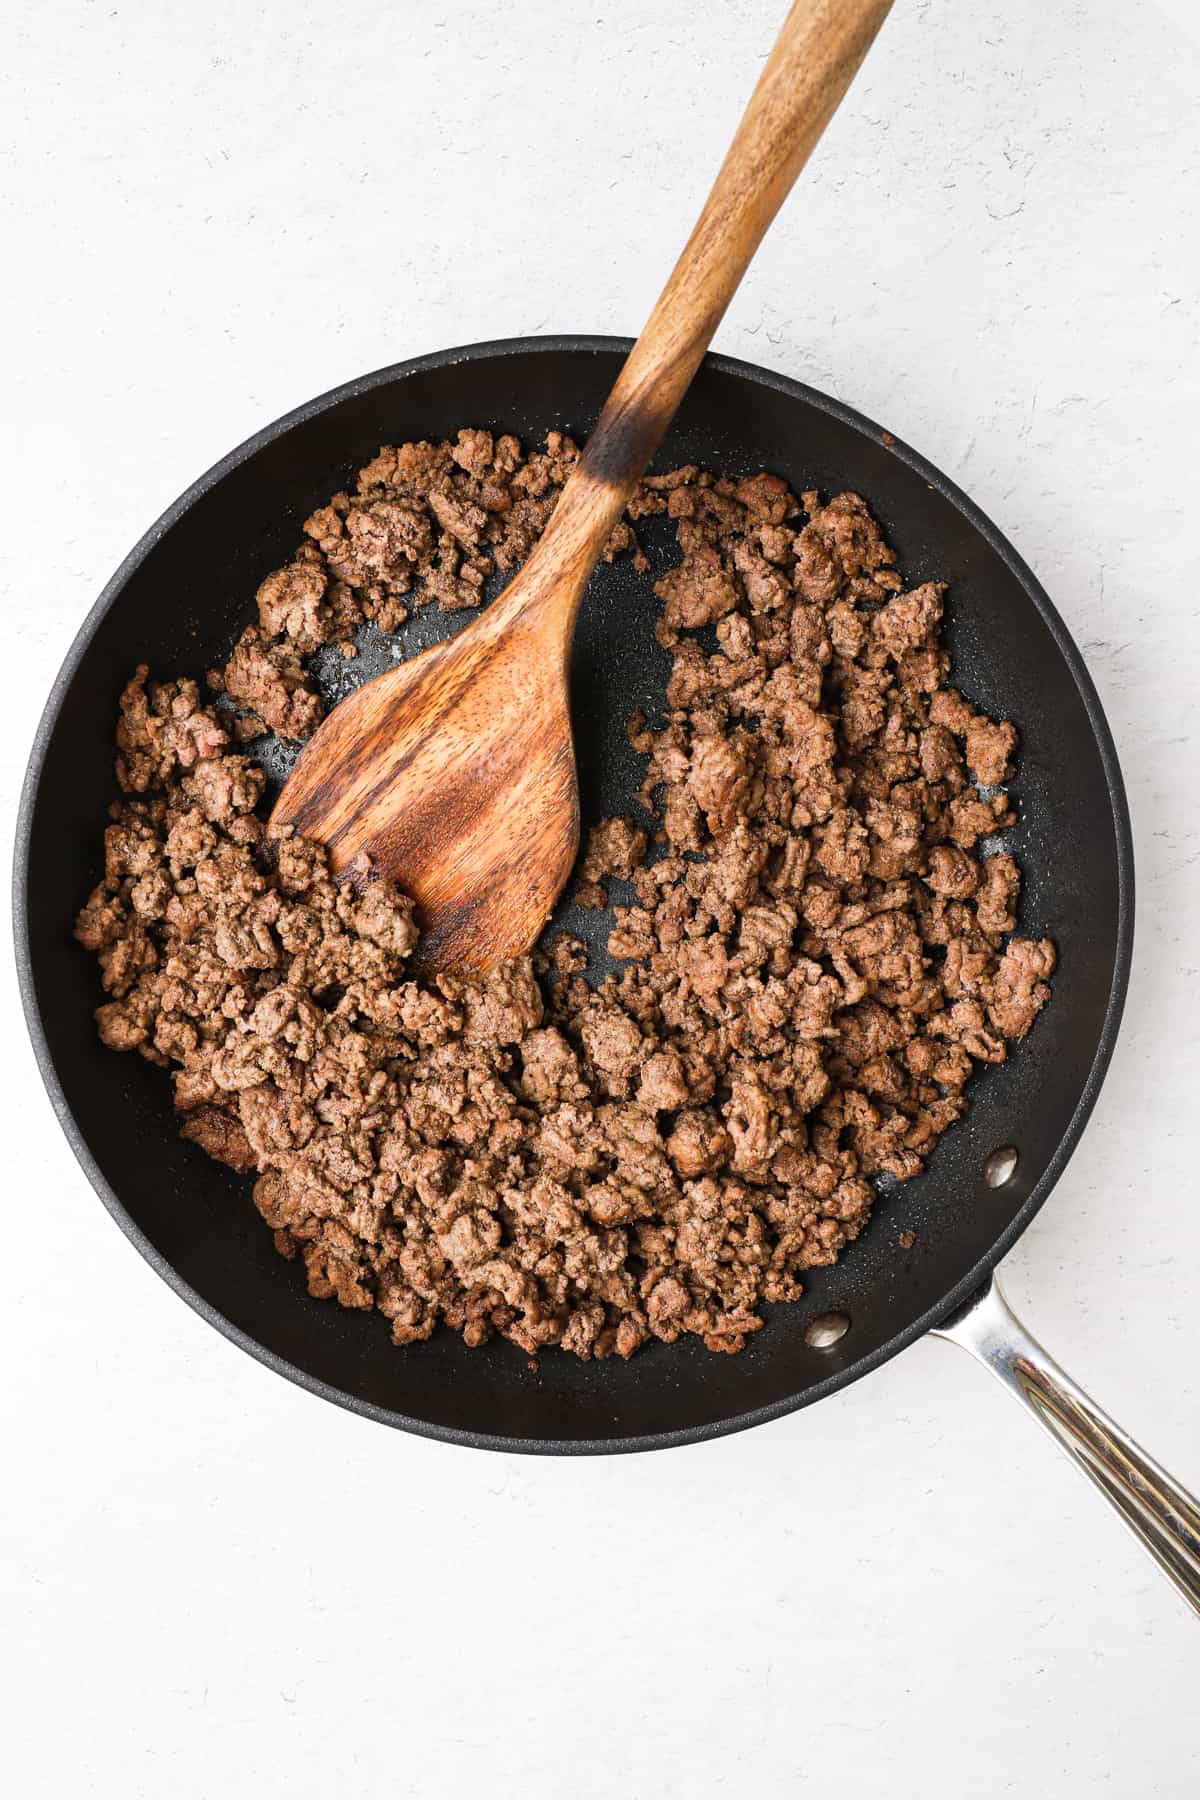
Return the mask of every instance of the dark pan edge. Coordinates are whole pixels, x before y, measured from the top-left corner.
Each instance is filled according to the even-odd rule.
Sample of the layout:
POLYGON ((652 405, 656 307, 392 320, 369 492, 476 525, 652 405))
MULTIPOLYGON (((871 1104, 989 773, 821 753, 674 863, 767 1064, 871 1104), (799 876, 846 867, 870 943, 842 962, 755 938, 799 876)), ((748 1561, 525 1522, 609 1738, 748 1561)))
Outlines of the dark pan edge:
POLYGON ((1094 1107, 1110 1063, 1125 1003, 1132 953, 1134 922, 1134 879, 1131 823, 1116 748, 1091 677, 1068 631, 1045 591, 1015 549, 971 500, 921 455, 855 410, 804 384, 739 359, 710 354, 707 366, 801 400, 887 447, 955 507, 1004 562, 1042 615, 1076 683, 1101 756, 1111 806, 1117 853, 1118 929, 1112 984, 1097 1048, 1080 1100, 1055 1154, 1020 1210, 972 1270, 941 1300, 879 1348, 798 1395, 712 1424, 639 1437, 572 1441, 502 1437, 434 1425, 347 1395, 275 1355, 231 1322, 187 1284, 135 1225, 82 1140, 54 1067, 36 1001, 29 939, 27 867, 34 803, 48 745, 65 694, 114 598, 159 540, 196 501, 241 462, 300 423, 353 396, 409 375, 487 357, 559 352, 627 353, 632 339, 563 335, 488 341, 436 352, 382 368, 327 391, 262 428, 211 467, 160 516, 121 563, 84 619, 55 678, 38 726, 24 778, 15 832, 12 899, 16 965, 23 1010, 40 1072, 56 1117, 84 1173, 114 1220, 157 1274, 202 1318, 258 1361, 306 1390, 364 1417, 425 1437, 475 1448, 526 1454, 613 1454, 677 1447, 751 1428, 805 1407, 881 1366, 949 1315, 983 1283, 1040 1209, 1065 1168, 1094 1107))

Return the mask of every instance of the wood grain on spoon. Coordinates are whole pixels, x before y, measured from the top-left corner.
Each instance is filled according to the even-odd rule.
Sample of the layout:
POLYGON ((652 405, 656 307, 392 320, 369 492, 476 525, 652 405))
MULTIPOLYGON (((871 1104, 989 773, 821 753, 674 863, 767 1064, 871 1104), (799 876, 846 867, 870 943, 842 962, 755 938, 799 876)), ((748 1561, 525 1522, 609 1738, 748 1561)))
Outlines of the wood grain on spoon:
POLYGON ((754 252, 844 93, 890 7, 891 0, 795 0, 699 219, 614 387, 537 548, 498 600, 457 636, 366 683, 333 710, 303 751, 273 811, 270 830, 290 827, 327 845, 335 874, 369 869, 392 878, 417 901, 424 968, 480 970, 530 949, 570 873, 579 843, 579 805, 569 707, 568 659, 577 611, 593 566, 675 413, 754 252))

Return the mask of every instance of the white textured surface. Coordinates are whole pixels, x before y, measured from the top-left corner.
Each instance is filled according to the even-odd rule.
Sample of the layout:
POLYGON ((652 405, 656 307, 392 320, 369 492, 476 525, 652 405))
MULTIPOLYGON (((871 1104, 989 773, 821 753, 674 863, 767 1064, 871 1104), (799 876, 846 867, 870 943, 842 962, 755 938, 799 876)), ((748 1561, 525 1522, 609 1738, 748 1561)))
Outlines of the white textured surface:
MULTIPOLYGON (((489 1458, 386 1433, 296 1391, 226 1344, 153 1277, 103 1213, 60 1138, 34 1071, 5 972, 6 1282, 0 1315, 4 1788, 15 1795, 313 1797, 331 1792, 578 1796, 778 1793, 1183 1796, 1196 1792, 1196 1627, 1103 1508, 993 1385, 947 1345, 924 1344, 835 1400, 760 1432, 667 1455, 587 1463, 489 1458)), ((8 679, 2 743, 6 826, 43 694, 87 605, 132 541, 197 473, 265 420, 358 371, 445 344, 531 331, 636 331, 697 205, 772 36, 783 0, 525 0, 514 6, 167 0, 156 8, 18 0, 7 8, 0 108, 6 356, 2 562, 8 679)), ((1035 566, 1088 655, 1121 751, 1134 812, 1140 889, 1136 967, 1123 1037, 1094 1121, 1056 1195, 1008 1263, 1008 1289, 1032 1325, 1166 1463, 1200 1484, 1195 1167, 1200 843, 1196 558, 1199 55, 1189 0, 897 0, 896 15, 719 333, 719 347, 815 382, 890 426, 962 482, 1035 566)))

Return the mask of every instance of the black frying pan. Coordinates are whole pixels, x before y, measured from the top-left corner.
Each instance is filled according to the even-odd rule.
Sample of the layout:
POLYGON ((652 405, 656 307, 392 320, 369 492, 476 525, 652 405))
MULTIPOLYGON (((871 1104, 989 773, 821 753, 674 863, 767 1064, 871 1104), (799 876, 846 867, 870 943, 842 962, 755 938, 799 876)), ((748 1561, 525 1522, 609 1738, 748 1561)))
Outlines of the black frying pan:
MULTIPOLYGON (((849 409, 806 387, 733 359, 709 357, 685 400, 655 466, 695 462, 736 474, 766 467, 799 489, 860 490, 876 512, 909 580, 948 579, 954 679, 982 709, 1020 725, 1019 826, 1008 836, 1024 871, 1021 930, 1054 938, 1060 954, 1052 1004, 1006 1063, 975 1078, 968 1115, 944 1137, 923 1177, 884 1193, 870 1228, 833 1269, 810 1271, 803 1301, 776 1309, 739 1357, 711 1356, 695 1340, 647 1347, 627 1364, 545 1354, 537 1371, 505 1340, 471 1351, 452 1333, 397 1351, 379 1321, 307 1298, 299 1268, 282 1263, 248 1198, 247 1183, 177 1138, 165 1078, 139 1059, 102 1050, 90 1019, 99 997, 93 960, 71 942, 72 916, 98 874, 117 691, 140 659, 158 676, 205 672, 248 619, 259 580, 291 555, 305 518, 386 441, 450 436, 464 422, 538 439, 556 426, 584 439, 629 347, 612 338, 513 340, 441 353, 370 374, 286 416, 230 454, 167 510, 112 578, 80 631, 52 691, 31 756, 16 839, 16 932, 23 1002, 44 1078, 70 1143, 105 1205, 157 1271, 212 1324, 271 1367, 326 1397, 388 1424, 474 1446, 548 1452, 601 1452, 677 1445, 769 1420, 835 1391, 952 1317, 982 1319, 968 1303, 1046 1199, 1078 1140, 1111 1057, 1129 970, 1134 908, 1130 826, 1114 746, 1081 656, 1032 573, 977 509, 921 457, 849 409), (1002 1186, 988 1185, 988 1158, 1005 1146, 1017 1151, 1016 1170, 1002 1186)), ((641 778, 623 728, 635 705, 660 706, 667 659, 654 640, 651 581, 624 564, 598 569, 575 638, 573 688, 584 822, 624 808, 641 778)), ((456 621, 428 611, 407 628, 406 649, 453 629, 456 621)), ((342 684, 382 667, 389 649, 376 640, 352 667, 336 660, 342 684)), ((571 929, 605 936, 604 921, 567 906, 571 929)), ((661 559, 668 544, 650 521, 646 546, 661 559)))

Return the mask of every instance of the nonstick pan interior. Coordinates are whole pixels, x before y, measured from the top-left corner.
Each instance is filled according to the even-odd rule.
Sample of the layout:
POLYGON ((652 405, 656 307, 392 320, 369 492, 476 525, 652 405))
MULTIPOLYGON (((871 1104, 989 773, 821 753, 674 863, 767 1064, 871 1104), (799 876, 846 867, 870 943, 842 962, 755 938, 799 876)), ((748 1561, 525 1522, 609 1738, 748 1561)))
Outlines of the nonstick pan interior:
MULTIPOLYGON (((1061 960, 1053 1002, 1008 1062, 975 1078, 968 1115, 945 1135, 923 1177, 884 1193, 868 1230, 833 1269, 810 1271, 801 1303, 770 1309, 766 1326, 737 1358, 713 1356, 692 1340, 598 1365, 550 1352, 536 1366, 507 1341, 471 1351, 452 1333, 397 1351, 382 1321, 307 1298, 300 1270, 279 1260, 241 1179, 177 1138, 162 1072, 99 1046, 90 1015, 99 998, 94 962, 71 942, 72 918, 99 871, 117 692, 139 660, 156 676, 204 675, 251 613, 257 584, 295 549, 304 519, 385 442, 446 436, 468 423, 539 440, 556 427, 585 438, 628 346, 613 339, 551 339, 484 345, 420 359, 358 380, 268 428, 211 471, 158 522, 114 577, 81 631, 50 699, 31 761, 17 837, 17 955, 34 1043, 60 1120, 100 1197, 158 1271, 218 1327, 279 1371, 348 1406, 413 1430, 500 1448, 575 1451, 645 1448, 738 1428, 797 1407, 864 1373, 918 1335, 970 1292, 1024 1227, 1060 1173, 1097 1093, 1117 1027, 1131 944, 1132 886, 1128 825, 1115 755, 1089 679, 1059 619, 1021 561, 973 507, 921 459, 856 414, 807 388, 728 358, 707 359, 655 464, 701 463, 734 474, 769 468, 800 489, 860 490, 878 515, 909 581, 948 579, 953 678, 981 708, 1019 723, 1018 827, 1004 837, 1024 868, 1021 930, 1055 939, 1061 960), (830 1349, 808 1347, 803 1327, 828 1309, 847 1312, 851 1329, 830 1349), (996 1190, 983 1179, 988 1155, 1006 1144, 1020 1152, 1015 1177, 996 1190)), ((623 728, 634 706, 659 707, 667 659, 654 640, 652 582, 625 562, 599 569, 581 615, 572 670, 584 823, 625 806, 641 777, 623 728)), ((457 623, 427 612, 403 640, 411 648, 457 623)), ((389 653, 377 642, 340 679, 359 679, 389 653)), ((604 932, 601 920, 569 907, 570 928, 604 932)), ((651 553, 662 559, 668 541, 649 532, 651 553)))

